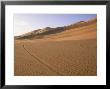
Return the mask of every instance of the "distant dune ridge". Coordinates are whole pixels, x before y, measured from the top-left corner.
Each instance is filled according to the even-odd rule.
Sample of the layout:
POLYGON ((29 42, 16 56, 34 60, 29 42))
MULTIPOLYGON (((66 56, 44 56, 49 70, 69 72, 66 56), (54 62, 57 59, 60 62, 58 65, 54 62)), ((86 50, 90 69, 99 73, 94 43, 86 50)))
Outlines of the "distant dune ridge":
POLYGON ((63 33, 61 32, 66 33, 66 31, 70 30, 71 33, 71 30, 75 30, 76 32, 76 30, 84 27, 91 26, 92 24, 92 26, 96 24, 97 20, 96 18, 92 18, 91 20, 85 21, 80 21, 76 23, 72 24, 68 26, 60 27, 53 28, 49 27, 47 27, 43 29, 38 29, 31 32, 26 33, 20 36, 15 36, 15 39, 30 39, 39 38, 37 39, 42 38, 47 36, 47 38, 50 34, 52 37, 52 34, 56 34, 57 35, 59 33, 63 33))
POLYGON ((68 25, 68 26, 52 28, 53 27, 47 27, 45 28, 32 31, 19 36, 15 36, 14 50, 15 54, 14 68, 14 75, 17 76, 62 76, 96 76, 97 74, 97 18, 93 18, 87 21, 80 21, 73 24, 68 25))

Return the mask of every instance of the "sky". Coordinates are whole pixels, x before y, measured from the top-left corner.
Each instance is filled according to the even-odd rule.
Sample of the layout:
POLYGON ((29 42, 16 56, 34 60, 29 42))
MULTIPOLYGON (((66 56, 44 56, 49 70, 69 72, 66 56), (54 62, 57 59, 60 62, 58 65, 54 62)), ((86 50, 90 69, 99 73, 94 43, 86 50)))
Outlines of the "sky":
POLYGON ((95 14, 14 14, 14 36, 18 36, 31 31, 44 28, 47 27, 52 27, 52 28, 65 26, 81 21, 89 20, 89 19, 97 17, 97 15, 95 14))

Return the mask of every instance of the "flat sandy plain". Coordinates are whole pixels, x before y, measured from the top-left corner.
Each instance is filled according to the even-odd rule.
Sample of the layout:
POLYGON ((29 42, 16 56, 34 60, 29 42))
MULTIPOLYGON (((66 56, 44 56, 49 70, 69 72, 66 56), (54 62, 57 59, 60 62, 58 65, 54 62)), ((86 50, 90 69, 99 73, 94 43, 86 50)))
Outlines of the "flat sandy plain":
POLYGON ((97 74, 97 19, 95 18, 85 22, 75 23, 79 25, 78 26, 68 29, 58 33, 45 35, 43 38, 38 38, 34 37, 33 39, 15 39, 14 48, 14 75, 17 76, 96 76, 97 74))

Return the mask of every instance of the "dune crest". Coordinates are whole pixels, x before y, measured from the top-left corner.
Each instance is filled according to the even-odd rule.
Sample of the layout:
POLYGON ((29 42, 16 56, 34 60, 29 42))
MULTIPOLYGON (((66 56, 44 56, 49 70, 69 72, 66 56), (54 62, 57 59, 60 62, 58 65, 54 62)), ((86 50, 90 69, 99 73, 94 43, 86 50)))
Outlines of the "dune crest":
POLYGON ((35 39, 42 39, 42 38, 46 40, 53 40, 51 39, 57 40, 55 41, 62 39, 60 40, 64 40, 75 39, 73 40, 77 39, 75 40, 80 39, 87 39, 96 37, 93 35, 96 35, 97 23, 97 18, 93 18, 87 21, 80 21, 70 25, 62 27, 50 28, 52 27, 47 27, 43 29, 33 30, 35 31, 29 32, 20 36, 15 36, 15 39, 32 39, 30 40, 35 39))

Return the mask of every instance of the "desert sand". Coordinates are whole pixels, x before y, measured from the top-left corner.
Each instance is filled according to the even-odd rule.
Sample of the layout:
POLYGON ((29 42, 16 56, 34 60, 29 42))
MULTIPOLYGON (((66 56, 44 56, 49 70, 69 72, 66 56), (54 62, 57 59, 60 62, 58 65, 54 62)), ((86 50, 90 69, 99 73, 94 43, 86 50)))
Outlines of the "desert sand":
POLYGON ((24 34, 21 36, 17 38, 15 38, 14 47, 14 75, 17 76, 96 76, 97 74, 97 19, 96 18, 92 19, 91 19, 85 22, 79 22, 75 24, 70 25, 62 28, 60 28, 60 31, 56 31, 59 29, 55 29, 55 31, 50 33, 48 29, 42 30, 40 30, 41 33, 38 37, 37 35, 39 34, 35 34, 35 31, 32 35, 32 32, 24 34), (34 37, 33 35, 34 33, 34 37))

